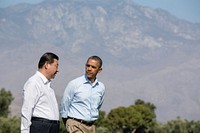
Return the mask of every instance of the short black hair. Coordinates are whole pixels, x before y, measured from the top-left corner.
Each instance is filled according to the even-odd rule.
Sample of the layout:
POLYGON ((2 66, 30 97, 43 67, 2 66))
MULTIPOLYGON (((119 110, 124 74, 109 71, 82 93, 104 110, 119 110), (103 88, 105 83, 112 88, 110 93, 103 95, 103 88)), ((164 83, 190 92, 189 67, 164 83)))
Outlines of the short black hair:
POLYGON ((101 58, 99 56, 93 55, 94 56, 90 56, 87 61, 87 62, 91 59, 98 61, 100 66, 99 67, 101 68, 103 64, 103 62, 101 58))
POLYGON ((59 59, 59 58, 56 54, 49 52, 45 52, 47 53, 44 53, 40 59, 38 64, 38 68, 42 68, 47 61, 49 64, 54 63, 54 59, 60 60, 59 59))

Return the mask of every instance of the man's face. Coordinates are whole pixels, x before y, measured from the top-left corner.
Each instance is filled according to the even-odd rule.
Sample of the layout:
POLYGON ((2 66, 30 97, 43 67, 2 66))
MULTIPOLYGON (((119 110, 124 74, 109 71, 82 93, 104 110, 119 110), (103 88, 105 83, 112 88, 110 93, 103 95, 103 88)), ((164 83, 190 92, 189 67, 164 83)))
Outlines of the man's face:
POLYGON ((47 69, 49 74, 49 80, 55 78, 56 73, 57 75, 58 69, 58 60, 54 59, 54 62, 51 64, 46 64, 48 65, 47 69))
POLYGON ((96 76, 102 69, 100 66, 99 62, 95 60, 91 59, 89 59, 86 64, 85 69, 85 73, 88 79, 92 82, 96 79, 96 76))

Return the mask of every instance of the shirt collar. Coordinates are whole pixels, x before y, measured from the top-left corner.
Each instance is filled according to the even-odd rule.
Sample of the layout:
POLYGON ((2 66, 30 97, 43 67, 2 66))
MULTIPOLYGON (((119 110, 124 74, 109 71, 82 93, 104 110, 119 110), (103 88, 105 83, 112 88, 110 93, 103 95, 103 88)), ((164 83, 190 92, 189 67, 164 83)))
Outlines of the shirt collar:
POLYGON ((49 80, 40 72, 38 71, 36 72, 42 80, 44 84, 47 84, 52 81, 50 80, 49 80))
POLYGON ((84 75, 84 82, 83 80, 84 84, 87 83, 91 84, 92 86, 95 86, 99 84, 98 81, 97 77, 94 82, 93 84, 92 82, 92 85, 91 83, 89 79, 88 79, 86 75, 84 75))

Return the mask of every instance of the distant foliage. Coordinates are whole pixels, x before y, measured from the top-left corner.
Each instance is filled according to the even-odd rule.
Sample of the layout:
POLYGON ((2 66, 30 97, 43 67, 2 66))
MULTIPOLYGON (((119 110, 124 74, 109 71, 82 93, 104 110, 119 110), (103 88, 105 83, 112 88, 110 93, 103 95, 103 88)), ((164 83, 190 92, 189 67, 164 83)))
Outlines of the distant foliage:
POLYGON ((0 117, 0 133, 20 133, 20 118, 19 117, 15 117, 9 118, 11 117, 7 118, 9 117, 0 117))
POLYGON ((179 119, 181 118, 179 117, 176 118, 178 119, 169 121, 167 123, 163 124, 157 124, 156 128, 155 126, 153 132, 154 133, 199 133, 200 131, 200 121, 191 121, 179 119))
POLYGON ((8 116, 10 112, 9 107, 11 103, 14 99, 11 92, 9 91, 7 91, 3 88, 1 88, 0 93, 0 117, 3 117, 1 116, 6 117, 8 116))
POLYGON ((154 109, 156 108, 152 108, 152 106, 155 107, 154 105, 150 106, 148 105, 152 105, 144 102, 144 101, 140 100, 142 102, 138 102, 137 104, 129 106, 130 107, 119 107, 115 109, 111 110, 111 111, 108 115, 105 121, 108 124, 105 124, 107 128, 113 132, 117 132, 128 133, 136 132, 141 133, 150 130, 151 127, 155 125, 155 122, 156 124, 154 109))
POLYGON ((156 108, 154 104, 148 102, 144 102, 144 101, 139 99, 137 100, 136 100, 135 104, 128 107, 123 107, 123 106, 113 109, 109 112, 107 116, 106 116, 105 112, 100 112, 100 120, 98 120, 97 127, 97 133, 200 133, 200 121, 193 121, 183 120, 179 117, 175 120, 168 121, 167 123, 159 123, 156 121, 156 117, 155 110, 156 108))
POLYGON ((0 133, 19 133, 20 131, 20 118, 15 116, 16 117, 9 117, 10 111, 9 107, 11 103, 14 99, 11 92, 6 90, 7 89, 1 88, 0 93, 0 133))

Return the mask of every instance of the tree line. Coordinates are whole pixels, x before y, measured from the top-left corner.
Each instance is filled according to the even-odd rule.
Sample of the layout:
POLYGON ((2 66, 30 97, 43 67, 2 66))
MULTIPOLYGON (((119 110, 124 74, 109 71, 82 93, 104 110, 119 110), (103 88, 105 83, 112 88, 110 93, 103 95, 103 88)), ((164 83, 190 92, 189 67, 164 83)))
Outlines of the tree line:
MULTIPOLYGON (((200 121, 193 121, 195 120, 189 121, 178 117, 174 120, 171 120, 165 123, 161 123, 157 122, 155 113, 156 107, 155 105, 149 102, 146 102, 140 99, 137 99, 133 105, 126 107, 122 106, 112 109, 107 115, 105 111, 100 111, 100 115, 99 119, 95 122, 97 129, 97 133, 199 133, 200 129, 200 121)), ((11 116, 9 107, 14 99, 11 92, 10 91, 5 89, 6 88, 1 88, 0 93, 0 133, 20 133, 20 117, 18 116, 11 116)), ((60 133, 66 133, 66 130, 63 123, 61 121, 60 128, 60 133)))

